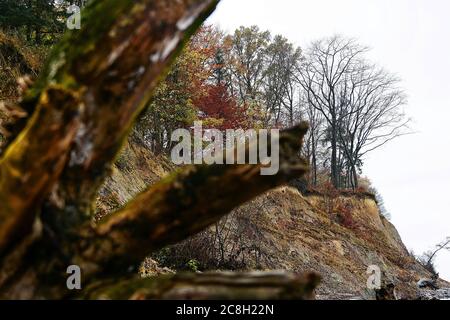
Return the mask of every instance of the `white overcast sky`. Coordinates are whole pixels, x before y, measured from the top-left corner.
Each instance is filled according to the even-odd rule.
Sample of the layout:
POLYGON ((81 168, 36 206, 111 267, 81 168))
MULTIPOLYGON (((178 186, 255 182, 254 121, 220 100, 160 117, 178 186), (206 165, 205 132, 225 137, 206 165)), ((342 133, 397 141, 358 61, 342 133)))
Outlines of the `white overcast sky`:
MULTIPOLYGON (((417 134, 400 138, 371 154, 365 163, 364 172, 373 182, 385 199, 386 206, 392 215, 392 221, 399 231, 407 247, 419 254, 450 235, 450 45, 450 1, 445 0, 239 0, 223 0, 209 21, 230 32, 240 26, 258 25, 261 29, 269 30, 274 34, 282 34, 303 49, 313 40, 337 34, 356 38, 363 44, 372 48, 369 58, 383 66, 403 79, 403 86, 409 97, 409 102, 405 111, 414 121, 412 125, 417 134)), ((440 254, 437 260, 438 270, 443 278, 450 280, 450 252, 440 254)))

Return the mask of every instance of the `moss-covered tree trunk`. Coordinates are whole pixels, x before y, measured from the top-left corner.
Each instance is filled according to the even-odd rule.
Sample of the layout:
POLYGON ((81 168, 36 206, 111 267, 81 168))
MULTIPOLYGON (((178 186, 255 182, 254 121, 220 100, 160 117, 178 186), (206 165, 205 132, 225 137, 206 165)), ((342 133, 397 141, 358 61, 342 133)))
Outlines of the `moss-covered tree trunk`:
POLYGON ((264 276, 247 275, 235 276, 216 274, 209 277, 196 276, 141 280, 135 277, 136 265, 151 251, 181 240, 204 229, 237 206, 268 190, 304 173, 307 169, 305 162, 298 157, 302 138, 308 128, 303 124, 281 133, 280 172, 277 176, 260 176, 260 165, 210 166, 186 167, 144 192, 122 209, 95 225, 92 221, 93 206, 98 192, 136 117, 147 103, 154 88, 188 38, 215 8, 217 0, 101 0, 91 2, 82 15, 82 28, 67 33, 52 54, 38 81, 23 97, 19 106, 30 115, 15 125, 12 137, 0 160, 0 298, 98 298, 104 296, 127 298, 134 297, 137 292, 145 293, 142 297, 170 297, 165 288, 180 286, 219 286, 227 297, 249 297, 253 291, 256 297, 308 297, 317 280, 313 275, 305 278, 287 274, 264 276), (80 265, 84 291, 69 291, 66 285, 68 265, 80 265), (268 289, 258 296, 257 286, 268 289))

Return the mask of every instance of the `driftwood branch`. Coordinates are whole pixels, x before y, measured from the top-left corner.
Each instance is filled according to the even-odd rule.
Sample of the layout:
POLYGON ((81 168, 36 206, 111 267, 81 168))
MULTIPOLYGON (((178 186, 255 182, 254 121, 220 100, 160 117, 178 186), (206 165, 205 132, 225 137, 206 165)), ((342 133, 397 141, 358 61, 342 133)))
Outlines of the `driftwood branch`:
POLYGON ((68 32, 52 53, 48 63, 36 83, 22 99, 21 106, 32 118, 17 124, 16 129, 22 129, 21 133, 13 140, 0 160, 1 171, 0 182, 0 255, 10 242, 21 237, 30 228, 37 213, 41 211, 47 225, 58 234, 68 233, 76 226, 90 219, 90 213, 99 189, 122 145, 136 117, 147 103, 159 80, 189 37, 215 8, 217 0, 125 0, 121 1, 93 1, 83 13, 83 29, 68 32))
POLYGON ((47 202, 45 210, 55 217, 57 226, 65 223, 59 218, 69 215, 76 216, 67 224, 72 225, 90 218, 98 190, 106 177, 110 172, 110 168, 131 128, 135 118, 147 104, 154 88, 189 37, 204 20, 215 8, 218 0, 155 0, 128 0, 124 1, 98 1, 85 12, 86 25, 79 32, 72 33, 58 51, 68 53, 67 47, 80 47, 75 56, 66 57, 64 67, 57 71, 55 78, 59 81, 73 81, 75 86, 86 88, 83 98, 85 106, 80 129, 77 133, 70 156, 70 161, 63 172, 53 197, 47 202))
POLYGON ((28 233, 32 226, 37 212, 36 208, 41 204, 63 169, 67 159, 69 147, 74 137, 79 124, 79 109, 78 96, 72 94, 60 87, 49 87, 41 96, 35 113, 22 133, 8 149, 4 156, 0 161, 0 257, 10 245, 28 233))
POLYGON ((96 288, 95 284, 88 288, 86 298, 93 299, 132 299, 136 300, 151 299, 190 300, 240 300, 291 299, 305 300, 314 299, 314 290, 321 278, 316 274, 310 273, 302 275, 286 272, 262 272, 240 273, 225 273, 197 273, 170 275, 166 275, 153 278, 143 279, 135 278, 117 281, 106 286, 102 283, 100 288, 96 288))
POLYGON ((85 259, 104 265, 110 266, 114 264, 120 268, 139 261, 152 251, 182 240, 201 231, 218 220, 238 206, 271 189, 286 183, 290 180, 304 174, 308 169, 307 163, 298 155, 302 145, 302 140, 308 128, 307 124, 303 123, 296 127, 280 132, 280 171, 274 176, 262 176, 260 170, 262 165, 215 165, 189 166, 183 169, 145 191, 133 200, 123 209, 107 217, 94 229, 88 228, 87 236, 95 239, 89 247, 83 249, 85 259))

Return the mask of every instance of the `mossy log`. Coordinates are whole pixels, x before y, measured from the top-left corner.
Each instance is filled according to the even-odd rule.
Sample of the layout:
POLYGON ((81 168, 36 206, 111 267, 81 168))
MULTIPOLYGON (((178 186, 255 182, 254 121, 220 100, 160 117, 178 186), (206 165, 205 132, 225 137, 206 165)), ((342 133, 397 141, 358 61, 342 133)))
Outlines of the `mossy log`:
POLYGON ((280 271, 278 272, 254 272, 244 273, 222 272, 200 273, 187 273, 149 278, 134 278, 117 281, 107 286, 103 281, 98 289, 95 284, 86 289, 86 299, 130 299, 137 300, 158 299, 181 300, 268 300, 284 300, 288 299, 305 300, 315 299, 314 291, 321 277, 314 273, 300 274, 280 271))
MULTIPOLYGON (((20 202, 26 213, 1 211, 0 220, 3 228, 14 228, 10 231, 1 230, 0 234, 13 233, 16 225, 23 215, 34 216, 39 212, 45 217, 47 227, 58 233, 68 233, 78 225, 90 220, 93 206, 99 188, 107 175, 136 117, 148 102, 152 92, 172 61, 195 30, 214 9, 217 4, 217 0, 124 0, 120 1, 92 1, 82 13, 83 21, 81 30, 73 30, 67 33, 51 53, 49 60, 34 86, 27 91, 21 102, 21 107, 31 115, 24 123, 17 123, 16 128, 24 127, 7 148, 0 161, 3 165, 0 181, 0 193, 5 207, 9 207, 14 200, 8 193, 19 192, 20 202), (72 128, 73 117, 77 118, 77 128, 72 136, 58 136, 55 122, 61 128, 72 128), (60 93, 58 102, 46 99, 50 87, 57 87, 60 93), (39 160, 46 159, 52 154, 51 162, 62 164, 62 169, 54 170, 39 160), (40 178, 48 174, 51 169, 53 176, 48 179, 51 183, 37 183, 40 178), (63 102, 76 97, 76 106, 63 102), (58 111, 72 116, 53 115, 58 111), (24 159, 35 163, 27 166, 24 159), (33 195, 27 195, 32 188, 33 195), (46 107, 39 107, 44 102, 46 107)), ((10 237, 4 237, 0 246, 0 257, 6 247, 10 237)), ((28 226, 23 230, 29 230, 34 219, 27 219, 28 226)))
MULTIPOLYGON (((157 83, 189 37, 215 8, 217 0, 100 0, 91 2, 83 13, 82 29, 68 32, 53 52, 46 67, 35 84, 22 99, 21 106, 30 116, 26 122, 15 124, 19 132, 10 142, 0 161, 0 298, 41 299, 78 298, 86 296, 82 292, 70 291, 66 288, 67 266, 75 264, 81 267, 84 289, 95 284, 97 289, 133 275, 139 262, 152 251, 185 238, 202 230, 239 205, 266 191, 305 173, 307 165, 298 155, 307 126, 303 124, 281 133, 280 158, 280 172, 274 176, 260 176, 260 165, 202 166, 185 167, 141 194, 122 209, 94 225, 91 216, 98 190, 118 154, 135 118, 147 103, 157 83)), ((298 283, 297 279, 288 277, 286 285, 298 283)))
POLYGON ((0 258, 2 252, 6 250, 17 240, 29 232, 34 222, 36 211, 35 205, 42 202, 49 192, 63 170, 69 155, 69 147, 73 140, 80 122, 77 110, 78 104, 78 97, 63 89, 55 86, 49 86, 42 95, 37 106, 37 110, 27 126, 20 135, 8 149, 4 156, 0 161, 0 258))

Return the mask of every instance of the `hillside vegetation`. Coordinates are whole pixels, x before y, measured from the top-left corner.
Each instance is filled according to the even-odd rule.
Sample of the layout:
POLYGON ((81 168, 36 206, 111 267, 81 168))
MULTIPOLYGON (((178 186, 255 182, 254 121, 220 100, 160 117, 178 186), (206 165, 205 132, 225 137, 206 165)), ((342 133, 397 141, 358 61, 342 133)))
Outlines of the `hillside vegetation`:
POLYGON ((8 99, 13 99, 18 96, 17 87, 17 79, 24 75, 36 76, 37 73, 41 65, 45 49, 37 47, 33 47, 27 46, 24 42, 14 35, 6 34, 0 29, 0 84, 0 96, 3 100, 8 99))

